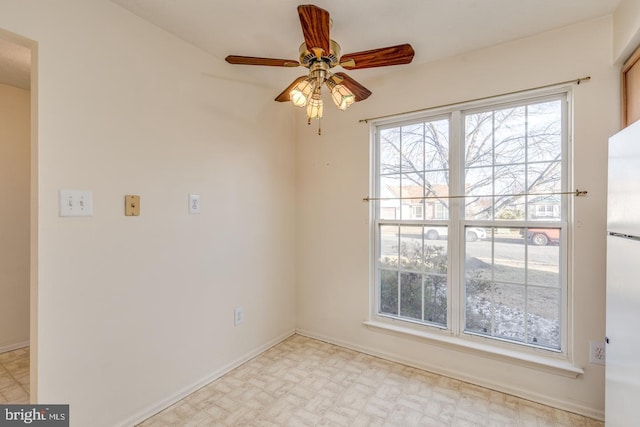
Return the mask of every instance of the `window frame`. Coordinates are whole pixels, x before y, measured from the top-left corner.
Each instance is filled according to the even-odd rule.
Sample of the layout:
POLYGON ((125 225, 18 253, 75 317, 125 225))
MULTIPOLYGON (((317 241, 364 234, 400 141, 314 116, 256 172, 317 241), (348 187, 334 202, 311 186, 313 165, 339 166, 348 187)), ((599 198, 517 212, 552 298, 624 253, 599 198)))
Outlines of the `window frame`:
MULTIPOLYGON (((560 219, 552 221, 530 219, 528 215, 522 220, 512 221, 506 220, 472 221, 464 218, 464 203, 450 198, 448 220, 433 219, 408 221, 400 219, 384 220, 377 218, 378 201, 372 200, 370 204, 370 265, 370 316, 365 323, 373 327, 398 331, 403 330, 405 334, 420 336, 428 340, 444 341, 455 346, 484 348, 483 352, 501 354, 508 352, 521 355, 516 359, 525 359, 532 355, 546 359, 562 360, 570 363, 573 359, 573 339, 572 316, 573 284, 571 274, 573 263, 572 257, 573 199, 565 195, 561 198, 560 219), (561 297, 560 324, 561 338, 559 350, 465 332, 465 285, 464 281, 465 267, 464 259, 466 241, 461 236, 466 226, 481 227, 530 227, 533 221, 536 227, 560 228, 562 237, 559 251, 560 263, 561 297), (378 238, 378 229, 381 224, 406 225, 448 225, 447 272, 447 326, 443 327, 379 313, 380 294, 379 262, 381 251, 378 238)), ((543 101, 547 99, 560 99, 564 104, 562 110, 562 160, 561 191, 567 191, 572 186, 573 152, 571 119, 573 107, 573 95, 571 86, 564 85, 556 87, 523 92, 462 103, 370 121, 370 158, 371 162, 370 187, 375 199, 379 194, 380 162, 378 156, 380 130, 445 118, 449 119, 449 194, 462 194, 464 172, 464 116, 475 111, 491 109, 507 108, 511 105, 524 105, 543 101)))
POLYGON ((424 205, 411 205, 412 215, 415 219, 420 220, 424 219, 424 205), (415 213, 419 211, 420 212, 419 216, 417 213, 415 213))

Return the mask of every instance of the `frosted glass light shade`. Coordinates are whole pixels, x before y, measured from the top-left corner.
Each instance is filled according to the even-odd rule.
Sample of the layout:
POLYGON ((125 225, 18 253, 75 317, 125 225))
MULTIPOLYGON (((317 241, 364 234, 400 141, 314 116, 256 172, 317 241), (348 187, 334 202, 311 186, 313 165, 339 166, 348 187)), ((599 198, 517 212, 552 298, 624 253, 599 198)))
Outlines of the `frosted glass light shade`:
POLYGON ((309 80, 303 80, 294 87, 290 92, 290 98, 292 102, 295 106, 302 107, 306 105, 313 90, 313 87, 309 80))
POLYGON ((355 95, 345 86, 341 84, 336 84, 331 88, 332 96, 333 101, 337 107, 341 110, 346 110, 349 106, 355 102, 355 95))
POLYGON ((313 95, 309 101, 307 105, 307 116, 309 120, 314 119, 318 119, 322 117, 323 113, 323 102, 321 98, 319 93, 313 95))

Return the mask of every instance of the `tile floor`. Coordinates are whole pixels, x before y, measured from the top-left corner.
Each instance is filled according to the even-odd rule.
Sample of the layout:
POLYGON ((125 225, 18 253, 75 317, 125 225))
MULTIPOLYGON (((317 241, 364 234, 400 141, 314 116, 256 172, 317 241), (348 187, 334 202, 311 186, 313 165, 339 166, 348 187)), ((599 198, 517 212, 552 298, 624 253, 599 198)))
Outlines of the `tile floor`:
POLYGON ((476 386, 395 363, 301 336, 295 335, 286 340, 140 424, 140 427, 179 426, 251 426, 255 427, 308 426, 400 426, 509 426, 526 427, 530 426, 603 427, 601 422, 476 386))
POLYGON ((7 352, 0 353, 0 404, 29 404, 29 347, 26 347, 7 352))

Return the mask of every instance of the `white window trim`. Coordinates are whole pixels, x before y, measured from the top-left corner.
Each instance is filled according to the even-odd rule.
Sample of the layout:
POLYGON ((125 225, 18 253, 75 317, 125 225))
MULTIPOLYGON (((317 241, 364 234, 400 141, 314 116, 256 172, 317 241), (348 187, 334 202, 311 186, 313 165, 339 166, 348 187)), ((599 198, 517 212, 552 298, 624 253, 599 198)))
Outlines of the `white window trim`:
POLYGON ((377 320, 368 320, 363 322, 365 326, 373 330, 398 336, 412 338, 453 349, 479 355, 525 367, 532 368, 554 374, 576 379, 578 375, 584 374, 584 370, 562 357, 551 357, 547 354, 533 353, 529 351, 521 351, 511 348, 505 348, 494 343, 488 344, 474 339, 463 339, 447 334, 437 333, 429 329, 419 330, 403 325, 399 325, 400 321, 393 320, 394 324, 377 320))
MULTIPOLYGON (((562 291, 563 311, 561 322, 561 351, 525 345, 467 333, 460 327, 464 314, 460 309, 462 303, 461 286, 449 286, 448 299, 447 329, 409 320, 403 320, 379 314, 377 309, 378 305, 377 275, 379 250, 377 240, 376 203, 370 203, 370 290, 369 319, 362 323, 370 329, 440 345, 460 351, 469 352, 494 359, 508 362, 571 378, 584 374, 584 370, 574 363, 573 314, 571 301, 574 290, 572 275, 573 221, 573 200, 569 199, 561 208, 566 214, 566 221, 561 223, 564 237, 560 255, 564 261, 561 272, 565 284, 562 291), (449 295, 453 287, 456 295, 449 295), (455 308, 457 315, 453 315, 455 308)), ((433 120, 446 116, 450 117, 451 140, 457 138, 461 131, 461 112, 482 108, 491 105, 522 101, 538 97, 564 94, 567 105, 562 119, 566 128, 563 144, 564 151, 562 181, 566 188, 572 188, 573 139, 570 119, 573 114, 573 91, 569 84, 560 86, 452 105, 431 110, 389 117, 370 121, 370 178, 379 175, 376 145, 377 128, 389 124, 400 126, 418 120, 433 120)), ((459 160, 460 165, 450 165, 450 188, 458 188, 459 173, 452 173, 453 168, 463 168, 463 157, 459 151, 463 144, 450 145, 451 158, 459 160)), ((457 234, 450 239, 449 251, 463 251, 458 234, 458 226, 448 232, 457 234)), ((457 268, 449 268, 449 280, 460 280, 464 272, 464 264, 457 268)), ((370 179, 370 194, 379 194, 376 179, 370 179)), ((453 213, 450 205, 449 214, 452 224, 456 218, 451 218, 452 214, 460 217, 458 212, 453 213)), ((554 222, 555 227, 561 224, 554 222)), ((540 221, 541 227, 545 221, 540 221)))

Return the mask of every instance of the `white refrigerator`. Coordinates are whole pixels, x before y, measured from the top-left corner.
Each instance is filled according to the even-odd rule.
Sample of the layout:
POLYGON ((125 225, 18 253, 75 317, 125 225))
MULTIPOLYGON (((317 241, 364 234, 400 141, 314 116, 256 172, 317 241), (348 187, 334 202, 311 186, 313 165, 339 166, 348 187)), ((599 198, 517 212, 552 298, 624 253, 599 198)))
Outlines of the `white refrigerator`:
POLYGON ((607 229, 606 339, 605 423, 607 427, 625 427, 639 425, 640 401, 640 120, 610 138, 609 143, 607 229))

